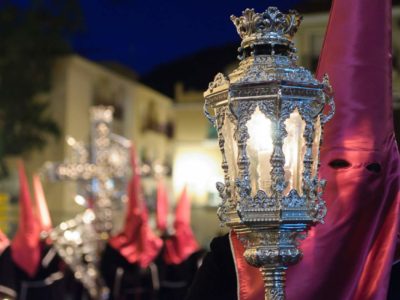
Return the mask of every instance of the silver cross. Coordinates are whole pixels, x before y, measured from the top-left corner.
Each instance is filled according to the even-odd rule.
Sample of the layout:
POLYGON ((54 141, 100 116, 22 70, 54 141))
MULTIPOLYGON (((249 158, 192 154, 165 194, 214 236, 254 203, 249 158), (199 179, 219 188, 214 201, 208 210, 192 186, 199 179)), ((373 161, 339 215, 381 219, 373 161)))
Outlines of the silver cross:
POLYGON ((116 187, 116 181, 124 183, 130 171, 129 166, 129 149, 131 145, 128 140, 111 132, 111 127, 113 119, 113 107, 96 106, 91 108, 90 112, 91 118, 91 134, 89 147, 71 137, 67 137, 67 143, 73 148, 73 155, 67 160, 62 163, 46 163, 45 169, 48 176, 54 180, 72 180, 78 182, 79 189, 83 190, 87 206, 92 208, 96 217, 95 224, 95 228, 98 233, 108 235, 112 228, 112 209, 113 199, 121 195, 121 189, 116 187))
POLYGON ((91 129, 90 146, 85 146, 84 142, 79 142, 71 137, 66 138, 73 151, 72 156, 61 163, 51 162, 46 163, 43 172, 53 181, 71 180, 77 182, 79 192, 76 197, 78 203, 87 207, 84 213, 78 215, 73 219, 63 222, 52 231, 50 236, 53 241, 55 249, 74 272, 75 277, 86 287, 93 299, 101 299, 107 291, 98 269, 100 254, 113 226, 113 200, 120 200, 125 193, 126 179, 130 173, 129 152, 131 145, 130 141, 111 132, 111 128, 113 117, 113 107, 97 106, 91 108, 91 129))

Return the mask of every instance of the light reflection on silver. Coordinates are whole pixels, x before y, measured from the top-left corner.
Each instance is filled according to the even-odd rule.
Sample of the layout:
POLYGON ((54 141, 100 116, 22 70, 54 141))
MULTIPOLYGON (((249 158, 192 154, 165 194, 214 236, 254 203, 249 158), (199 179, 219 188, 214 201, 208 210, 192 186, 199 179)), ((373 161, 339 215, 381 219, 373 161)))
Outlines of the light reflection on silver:
POLYGON ((104 285, 99 273, 97 266, 99 262, 98 250, 99 244, 99 239, 98 234, 95 230, 93 224, 95 217, 94 212, 88 208, 82 214, 78 214, 75 218, 62 223, 51 232, 50 237, 53 241, 53 245, 59 254, 72 270, 76 279, 80 280, 87 289, 93 298, 96 299, 99 297, 99 291, 102 290, 104 285))

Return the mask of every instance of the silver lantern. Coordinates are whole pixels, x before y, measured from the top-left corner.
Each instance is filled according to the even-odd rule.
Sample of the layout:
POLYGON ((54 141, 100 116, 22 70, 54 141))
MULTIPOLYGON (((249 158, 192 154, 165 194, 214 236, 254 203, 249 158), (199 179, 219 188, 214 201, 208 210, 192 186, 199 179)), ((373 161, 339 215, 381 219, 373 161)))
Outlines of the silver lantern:
POLYGON ((324 124, 332 118, 334 111, 332 92, 327 75, 321 83, 307 70, 297 65, 294 45, 292 39, 300 24, 302 18, 295 10, 283 15, 276 7, 269 7, 265 12, 257 13, 252 9, 246 9, 241 17, 231 17, 242 40, 239 50, 239 67, 227 76, 219 73, 204 94, 205 100, 205 115, 217 128, 219 145, 222 155, 222 168, 224 172, 224 183, 216 183, 222 200, 217 213, 221 222, 234 230, 245 247, 245 259, 251 265, 260 268, 265 284, 265 299, 285 299, 285 274, 288 266, 297 263, 302 255, 297 243, 310 227, 323 221, 326 211, 325 203, 321 197, 326 181, 318 179, 319 159, 319 152, 324 124), (325 106, 330 106, 326 115, 323 111, 325 106))

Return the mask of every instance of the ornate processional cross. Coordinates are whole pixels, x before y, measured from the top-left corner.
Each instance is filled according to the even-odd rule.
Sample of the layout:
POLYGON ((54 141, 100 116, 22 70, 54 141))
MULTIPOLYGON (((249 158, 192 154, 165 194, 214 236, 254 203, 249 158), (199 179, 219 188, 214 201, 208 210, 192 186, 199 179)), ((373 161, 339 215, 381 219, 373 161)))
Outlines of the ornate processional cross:
POLYGON ((55 247, 60 255, 74 272, 75 277, 80 280, 88 290, 93 299, 100 299, 105 288, 98 269, 99 255, 113 227, 113 200, 120 200, 125 193, 125 183, 130 171, 129 164, 130 155, 129 149, 131 145, 130 141, 122 137, 112 133, 111 128, 113 117, 113 107, 97 106, 91 108, 90 114, 91 118, 91 128, 90 145, 88 146, 68 136, 67 141, 73 151, 73 156, 61 163, 47 162, 44 168, 46 174, 51 180, 58 181, 70 180, 78 182, 78 187, 83 195, 78 194, 76 200, 87 207, 86 211, 72 219, 64 222, 54 229, 51 235, 55 247))

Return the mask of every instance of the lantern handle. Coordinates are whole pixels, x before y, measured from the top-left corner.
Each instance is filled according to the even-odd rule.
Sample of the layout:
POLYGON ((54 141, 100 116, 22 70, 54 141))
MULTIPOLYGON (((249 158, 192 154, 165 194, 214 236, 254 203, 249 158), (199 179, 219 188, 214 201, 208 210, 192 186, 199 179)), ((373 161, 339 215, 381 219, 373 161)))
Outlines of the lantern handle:
POLYGON ((335 113, 335 105, 334 98, 331 94, 331 96, 328 96, 328 101, 326 102, 330 107, 330 109, 328 113, 327 114, 323 114, 321 118, 321 123, 324 124, 331 120, 333 116, 335 113))
POLYGON ((212 125, 215 127, 216 127, 216 117, 212 116, 208 111, 207 107, 207 103, 204 103, 203 108, 204 115, 205 115, 208 120, 211 124, 212 125))
POLYGON ((228 107, 230 112, 234 117, 237 121, 238 119, 238 115, 236 111, 234 109, 232 103, 230 95, 228 98, 228 107))
POLYGON ((332 87, 329 81, 329 78, 327 74, 324 74, 323 80, 324 90, 325 96, 324 94, 325 102, 325 103, 329 105, 330 106, 330 110, 327 114, 323 114, 321 118, 321 123, 324 124, 331 120, 333 116, 335 113, 335 105, 333 91, 332 87))

